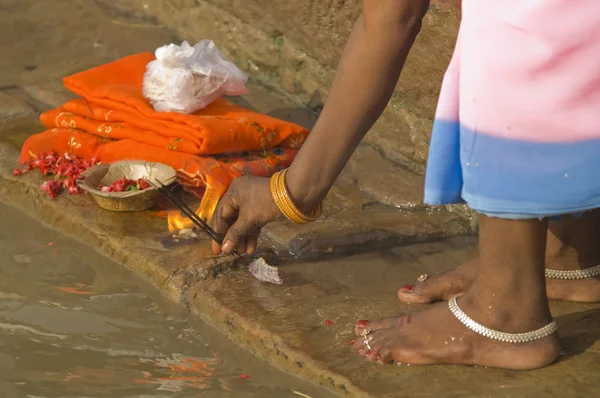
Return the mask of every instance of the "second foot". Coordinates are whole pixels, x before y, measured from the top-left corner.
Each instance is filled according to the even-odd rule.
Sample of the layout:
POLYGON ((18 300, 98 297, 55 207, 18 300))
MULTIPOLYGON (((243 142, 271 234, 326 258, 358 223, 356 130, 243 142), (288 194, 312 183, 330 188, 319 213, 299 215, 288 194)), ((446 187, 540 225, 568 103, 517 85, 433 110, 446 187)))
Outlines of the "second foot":
MULTIPOLYGON (((469 289, 475 276, 476 270, 479 263, 479 257, 459 266, 455 269, 444 273, 429 276, 425 281, 402 287, 398 292, 398 296, 401 301, 408 303, 430 303, 442 300, 447 300, 460 296, 469 289)), ((555 301, 583 302, 592 303, 600 302, 600 276, 583 279, 570 280, 546 279, 546 287, 548 299, 555 301)), ((571 270, 578 269, 577 265, 556 261, 549 263, 547 269, 571 270)))

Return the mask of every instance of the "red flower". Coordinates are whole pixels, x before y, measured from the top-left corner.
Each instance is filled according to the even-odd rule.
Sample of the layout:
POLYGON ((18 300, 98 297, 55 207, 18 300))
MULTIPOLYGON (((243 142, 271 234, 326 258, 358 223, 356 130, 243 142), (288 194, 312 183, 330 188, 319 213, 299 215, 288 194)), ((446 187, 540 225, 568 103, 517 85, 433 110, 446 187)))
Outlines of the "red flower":
POLYGON ((128 183, 127 177, 123 177, 125 178, 113 182, 108 188, 108 192, 123 192, 127 189, 128 183))
POLYGON ((52 199, 58 195, 63 187, 72 195, 78 194, 83 192, 76 183, 80 178, 81 173, 98 163, 95 158, 85 160, 74 156, 70 156, 66 153, 61 156, 54 152, 47 152, 36 155, 35 158, 26 163, 23 169, 14 169, 13 175, 21 175, 33 169, 38 169, 44 176, 49 175, 53 175, 58 178, 63 177, 67 177, 63 182, 57 180, 45 182, 41 187, 52 199))
POLYGON ((77 184, 76 181, 75 177, 69 176, 63 181, 63 186, 67 191, 70 195, 75 195, 81 193, 81 190, 77 184))
POLYGON ((99 186, 98 189, 107 192, 123 192, 131 190, 143 190, 149 188, 149 184, 145 181, 144 177, 137 180, 126 179, 128 178, 124 177, 122 179, 115 181, 107 187, 103 186, 99 186))
POLYGON ((48 180, 50 181, 45 181, 40 187, 41 189, 45 191, 48 196, 53 199, 57 197, 61 190, 61 182, 57 180, 48 180))
POLYGON ((73 175, 74 166, 70 163, 60 163, 57 167, 57 171, 56 175, 60 177, 63 176, 69 176, 73 175))
POLYGON ((139 178, 141 179, 138 179, 138 187, 140 190, 144 190, 149 188, 150 187, 149 183, 143 178, 139 178))
POLYGON ((67 188, 68 193, 71 195, 76 195, 82 192, 81 188, 80 187, 76 185, 72 185, 67 188))

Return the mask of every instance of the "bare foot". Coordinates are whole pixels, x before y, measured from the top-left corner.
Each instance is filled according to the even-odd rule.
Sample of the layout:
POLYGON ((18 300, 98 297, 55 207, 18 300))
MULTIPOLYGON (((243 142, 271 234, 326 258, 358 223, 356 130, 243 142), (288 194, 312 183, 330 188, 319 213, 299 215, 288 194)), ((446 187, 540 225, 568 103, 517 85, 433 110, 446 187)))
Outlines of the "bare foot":
POLYGON ((476 271, 479 261, 478 257, 459 266, 453 270, 439 274, 430 276, 423 282, 417 282, 413 285, 408 285, 399 289, 398 296, 401 301, 408 303, 430 303, 442 300, 449 300, 452 298, 460 296, 469 289, 475 276, 476 271))
MULTIPOLYGON (((458 300, 461 308, 472 320, 490 329, 507 333, 524 333, 538 330, 552 322, 545 290, 544 263, 548 224, 546 220, 509 220, 495 219, 480 215, 480 259, 470 286, 458 300)), ((358 337, 352 344, 361 354, 372 360, 422 365, 439 364, 452 364, 484 366, 516 370, 528 370, 547 366, 559 356, 560 348, 556 333, 528 343, 506 343, 479 334, 468 328, 452 314, 447 303, 438 303, 426 310, 405 317, 389 318, 372 322, 359 320, 354 331, 358 337), (368 329, 366 336, 361 335, 368 329)))
MULTIPOLYGON (((547 237, 546 260, 546 268, 560 270, 574 270, 591 267, 600 264, 600 252, 596 240, 600 233, 600 211, 596 210, 587 213, 582 217, 565 217, 560 221, 550 223, 547 237)), ((399 289, 398 294, 400 300, 409 303, 429 303, 442 300, 447 300, 461 295, 468 290, 472 283, 480 260, 476 258, 461 265, 453 270, 436 275, 432 275, 425 281, 405 286, 399 289)), ((549 300, 580 302, 600 302, 600 276, 578 280, 566 280, 546 279, 547 296, 549 300)))
MULTIPOLYGON (((398 292, 398 296, 401 301, 408 303, 430 303, 442 300, 446 301, 452 298, 461 296, 464 292, 468 290, 473 280, 479 259, 476 258, 450 271, 436 275, 432 275, 425 282, 417 282, 413 285, 402 287, 398 292)), ((592 277, 587 279, 571 280, 546 279, 546 287, 548 299, 555 301, 584 302, 593 303, 600 302, 600 277, 592 277)), ((576 264, 556 260, 547 266, 548 269, 565 270, 571 270, 582 269, 576 264)))
MULTIPOLYGON (((600 302, 600 279, 598 276, 577 280, 563 280, 546 278, 546 284, 547 294, 549 300, 562 301, 594 303, 600 302)), ((561 264, 555 263, 547 266, 548 269, 569 270, 581 269, 582 268, 566 263, 561 264)))
MULTIPOLYGON (((372 330, 369 343, 371 350, 366 349, 363 337, 358 337, 352 346, 368 359, 387 363, 391 362, 420 365, 445 364, 474 365, 516 370, 529 370, 543 367, 553 363, 561 351, 556 334, 533 342, 520 344, 506 343, 484 337, 470 330, 454 317, 450 311, 447 303, 439 303, 427 309, 408 316, 371 322, 366 326, 372 330)), ((459 299, 460 307, 473 319, 493 329, 516 333, 534 330, 546 325, 550 320, 540 317, 536 319, 528 318, 526 322, 513 322, 489 318, 484 310, 479 310, 466 295, 459 299)), ((356 332, 362 332, 362 328, 358 327, 356 332)))

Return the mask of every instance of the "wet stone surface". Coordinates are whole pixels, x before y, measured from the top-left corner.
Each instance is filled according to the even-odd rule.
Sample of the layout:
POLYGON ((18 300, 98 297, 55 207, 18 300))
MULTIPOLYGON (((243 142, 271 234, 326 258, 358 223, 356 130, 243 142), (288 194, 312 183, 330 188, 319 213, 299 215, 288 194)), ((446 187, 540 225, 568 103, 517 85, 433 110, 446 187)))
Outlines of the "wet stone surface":
MULTIPOLYGON (((135 11, 124 14, 103 6, 101 2, 60 0, 51 6, 34 6, 32 1, 8 1, 0 16, 3 26, 11 30, 0 38, 0 48, 11 54, 10 60, 0 60, 0 86, 10 88, 0 92, 8 100, 0 102, 0 114, 8 115, 0 120, 0 141, 18 149, 27 135, 44 130, 36 120, 35 113, 58 105, 73 96, 61 86, 61 78, 69 74, 136 52, 151 51, 160 46, 177 40, 170 30, 137 17, 135 11), (35 18, 45 18, 44 31, 35 18), (18 36, 17 31, 27 32, 26 39, 18 36), (76 39, 71 37, 74 30, 78 32, 76 39)), ((422 199, 423 176, 412 172, 386 159, 376 150, 363 144, 350 161, 328 201, 328 217, 321 222, 302 228, 282 224, 271 226, 265 230, 270 239, 283 248, 289 247, 297 256, 310 256, 320 252, 341 252, 359 247, 364 251, 471 232, 470 216, 462 212, 450 212, 444 209, 428 212, 419 205, 422 199), (374 210, 365 205, 383 203, 374 210)), ((312 128, 316 119, 316 114, 295 104, 287 97, 254 84, 249 95, 235 100, 246 107, 312 128)))
MULTIPOLYGON (((600 305, 589 304, 552 303, 552 311, 559 324, 564 353, 557 363, 547 368, 529 372, 519 372, 455 366, 434 366, 380 365, 367 362, 350 349, 349 343, 354 337, 353 329, 356 320, 407 314, 420 310, 426 306, 401 304, 396 297, 398 287, 415 281, 420 274, 446 271, 475 256, 474 240, 469 238, 456 238, 442 242, 416 245, 372 254, 365 254, 332 260, 296 263, 282 263, 280 273, 285 283, 284 287, 269 286, 259 283, 243 272, 223 276, 214 281, 199 282, 191 291, 198 295, 193 302, 205 312, 211 312, 209 305, 203 302, 206 296, 215 297, 209 304, 222 306, 245 317, 235 328, 251 329, 257 324, 266 329, 261 341, 277 363, 302 372, 304 364, 278 350, 279 341, 284 341, 292 352, 299 351, 323 366, 325 370, 345 377, 358 387, 377 397, 562 397, 594 396, 600 392, 596 376, 600 368, 599 343, 600 331, 600 305)), ((339 380, 325 380, 324 384, 343 390, 339 380)), ((221 319, 226 329, 226 321, 235 317, 221 319)), ((232 329, 230 334, 241 333, 232 329)))
POLYGON ((155 397, 183 398, 200 396, 226 398, 254 397, 269 398, 291 397, 296 390, 313 397, 334 397, 333 393, 317 387, 276 369, 239 348, 212 327, 189 315, 188 311, 162 297, 160 291, 82 243, 48 228, 16 209, 0 203, 0 334, 0 398, 30 397, 155 397))
POLYGON ((71 234, 150 280, 172 299, 187 307, 207 322, 219 328, 240 345, 284 370, 333 389, 342 395, 384 397, 503 397, 508 396, 539 397, 557 397, 594 396, 598 391, 596 376, 600 368, 598 337, 600 307, 596 305, 553 303, 551 309, 559 322, 564 354, 557 364, 542 370, 521 373, 479 368, 449 367, 382 366, 366 362, 351 351, 348 344, 355 320, 410 313, 422 307, 401 304, 394 296, 398 287, 413 282, 422 272, 435 273, 449 269, 476 255, 473 238, 459 238, 398 248, 374 253, 306 261, 299 261, 288 255, 280 257, 279 264, 284 286, 267 285, 256 280, 244 269, 238 269, 225 257, 212 258, 207 240, 191 245, 163 245, 171 236, 165 229, 165 220, 150 212, 131 214, 115 214, 98 209, 89 196, 64 197, 49 201, 37 188, 39 176, 27 175, 19 178, 9 175, 7 168, 16 155, 15 149, 0 149, 0 199, 16 205, 64 232, 71 234))
MULTIPOLYGON (((466 238, 430 242, 470 233, 475 228, 469 213, 460 207, 431 209, 421 206, 422 170, 413 162, 404 162, 396 150, 393 161, 382 155, 381 146, 361 145, 329 196, 323 221, 300 228, 282 223, 266 227, 264 245, 279 256, 284 287, 261 284, 226 257, 213 257, 208 239, 191 242, 173 242, 164 218, 156 216, 158 209, 134 214, 113 213, 99 209, 91 197, 84 195, 49 200, 38 188, 42 179, 33 173, 18 178, 12 175, 21 145, 28 135, 42 131, 36 114, 71 97, 61 84, 62 76, 139 51, 151 51, 161 45, 179 40, 169 29, 141 18, 146 12, 136 8, 126 15, 101 6, 103 1, 67 0, 40 3, 33 0, 5 0, 0 11, 0 51, 11 55, 0 60, 0 199, 17 206, 50 225, 77 238, 152 282, 168 297, 185 306, 254 353, 303 378, 323 384, 346 396, 408 397, 597 396, 597 375, 600 370, 597 305, 552 304, 559 321, 566 355, 556 365, 536 372, 520 373, 458 367, 430 367, 380 366, 364 362, 349 351, 348 344, 354 320, 415 311, 419 306, 402 306, 395 297, 397 287, 412 282, 423 271, 431 273, 451 268, 473 255, 473 242, 466 238), (348 257, 344 254, 377 250, 348 257), (290 252, 307 260, 294 259, 290 252)), ((264 85, 252 83, 250 95, 239 100, 248 107, 311 127, 316 115, 264 85)), ((183 31, 189 27, 191 17, 210 34, 205 15, 192 8, 181 22, 183 31)), ((221 38, 258 37, 258 33, 242 23, 236 33, 221 38)), ((414 126, 426 126, 426 119, 406 119, 414 126)), ((401 146, 410 141, 425 142, 422 136, 402 139, 401 146)), ((315 76, 303 90, 318 88, 315 76)), ((310 75, 303 69, 295 76, 298 80, 310 75)), ((250 48, 258 58, 267 53, 250 48)), ((418 52, 427 50, 426 36, 418 52)), ((224 32, 233 32, 235 19, 224 32)), ((400 149, 409 153, 414 149, 404 146, 400 149)))

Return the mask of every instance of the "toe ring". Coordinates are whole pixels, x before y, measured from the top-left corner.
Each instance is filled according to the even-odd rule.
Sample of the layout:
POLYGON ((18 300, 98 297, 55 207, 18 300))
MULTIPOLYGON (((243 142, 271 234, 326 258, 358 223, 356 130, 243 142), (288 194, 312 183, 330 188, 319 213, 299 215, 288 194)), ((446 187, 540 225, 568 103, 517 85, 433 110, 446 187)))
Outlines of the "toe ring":
POLYGON ((420 275, 417 279, 418 282, 425 282, 429 277, 429 275, 427 274, 424 274, 420 275))

